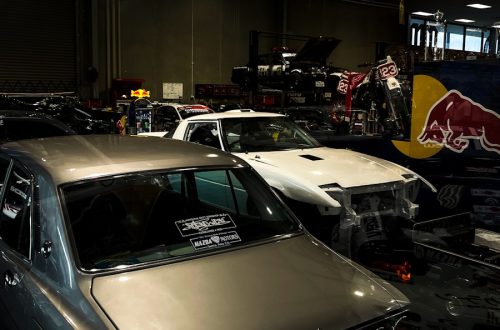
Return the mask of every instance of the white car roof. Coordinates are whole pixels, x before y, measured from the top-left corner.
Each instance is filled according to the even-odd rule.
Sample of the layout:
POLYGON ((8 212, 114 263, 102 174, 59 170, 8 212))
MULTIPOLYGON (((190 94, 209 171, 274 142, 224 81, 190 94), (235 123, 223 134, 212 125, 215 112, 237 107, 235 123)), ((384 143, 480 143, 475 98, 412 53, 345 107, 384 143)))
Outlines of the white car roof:
POLYGON ((202 108, 211 109, 209 106, 201 104, 191 104, 173 103, 162 103, 161 106, 171 106, 177 109, 180 108, 202 108))
POLYGON ((285 117, 284 115, 275 113, 265 112, 241 112, 224 112, 205 114, 193 116, 186 119, 186 121, 207 120, 215 120, 229 118, 247 118, 270 117, 285 117))
POLYGON ((158 132, 145 132, 139 133, 136 135, 143 136, 148 136, 163 137, 169 132, 165 131, 160 131, 158 132))

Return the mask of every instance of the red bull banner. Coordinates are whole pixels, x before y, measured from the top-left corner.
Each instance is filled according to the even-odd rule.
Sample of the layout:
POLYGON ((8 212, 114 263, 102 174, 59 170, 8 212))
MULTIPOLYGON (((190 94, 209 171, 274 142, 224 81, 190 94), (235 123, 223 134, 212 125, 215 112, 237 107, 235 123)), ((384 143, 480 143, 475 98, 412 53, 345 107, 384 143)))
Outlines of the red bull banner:
POLYGON ((116 126, 120 135, 125 135, 126 132, 125 131, 126 116, 122 116, 116 123, 116 126))
POLYGON ((433 105, 429 111, 421 133, 417 139, 422 144, 430 143, 446 147, 452 151, 460 153, 464 151, 469 145, 471 140, 477 140, 485 150, 492 151, 500 155, 500 115, 465 96, 460 91, 452 89, 448 92, 433 105))
POLYGON ((422 63, 415 69, 415 73, 412 77, 412 100, 410 141, 396 141, 392 142, 401 153, 415 159, 421 159, 451 155, 460 155, 476 158, 499 158, 500 151, 500 61, 437 61, 422 63))

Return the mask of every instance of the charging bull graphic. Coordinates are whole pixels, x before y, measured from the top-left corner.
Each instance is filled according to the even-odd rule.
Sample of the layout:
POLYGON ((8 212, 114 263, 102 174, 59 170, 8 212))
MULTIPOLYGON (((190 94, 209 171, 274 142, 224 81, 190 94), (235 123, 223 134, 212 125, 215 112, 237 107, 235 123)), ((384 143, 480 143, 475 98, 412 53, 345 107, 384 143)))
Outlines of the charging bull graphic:
POLYGON ((455 152, 461 153, 468 147, 470 140, 475 139, 480 141, 482 147, 489 151, 493 151, 500 154, 500 115, 493 111, 488 109, 466 97, 456 90, 450 90, 430 108, 422 131, 417 139, 422 144, 428 143, 442 145, 455 152))

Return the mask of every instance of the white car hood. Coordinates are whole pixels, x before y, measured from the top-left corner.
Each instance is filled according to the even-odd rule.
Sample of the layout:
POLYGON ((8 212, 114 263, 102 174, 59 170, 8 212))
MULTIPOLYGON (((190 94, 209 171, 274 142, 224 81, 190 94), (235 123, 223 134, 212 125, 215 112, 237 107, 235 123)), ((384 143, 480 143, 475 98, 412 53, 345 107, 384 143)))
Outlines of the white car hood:
POLYGON ((268 179, 267 172, 276 172, 293 177, 300 176, 301 181, 307 181, 311 184, 317 186, 335 183, 345 188, 370 185, 404 180, 401 174, 410 173, 415 173, 391 162, 364 154, 344 149, 337 149, 325 147, 318 147, 309 149, 266 152, 238 153, 235 154, 250 163, 264 178, 268 179))

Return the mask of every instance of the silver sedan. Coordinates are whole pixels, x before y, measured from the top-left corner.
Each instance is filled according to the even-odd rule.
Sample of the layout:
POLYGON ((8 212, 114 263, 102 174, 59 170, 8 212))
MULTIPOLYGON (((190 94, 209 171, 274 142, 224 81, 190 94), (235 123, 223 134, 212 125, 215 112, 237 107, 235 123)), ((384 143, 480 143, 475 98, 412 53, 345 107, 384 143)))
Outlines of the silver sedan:
POLYGON ((364 268, 339 255, 308 234, 294 216, 263 180, 245 161, 218 150, 181 141, 156 138, 102 135, 98 136, 69 136, 11 142, 0 146, 1 211, 0 216, 0 273, 4 282, 0 287, 0 327, 8 329, 283 329, 334 329, 393 326, 403 318, 409 302, 403 294, 364 268))

